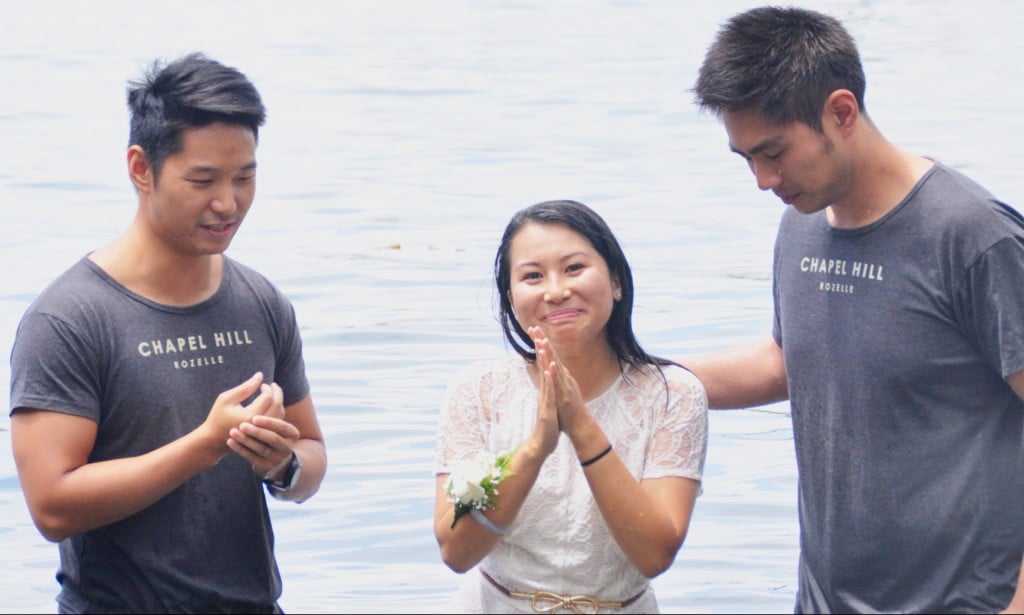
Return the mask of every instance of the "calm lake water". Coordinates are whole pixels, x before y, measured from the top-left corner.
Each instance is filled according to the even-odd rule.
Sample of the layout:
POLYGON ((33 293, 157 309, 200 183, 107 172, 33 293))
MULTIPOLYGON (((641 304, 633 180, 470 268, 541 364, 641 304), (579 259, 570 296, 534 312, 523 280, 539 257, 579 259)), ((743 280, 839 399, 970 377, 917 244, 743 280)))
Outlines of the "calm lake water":
MULTIPOLYGON (((590 1, 212 3, 188 0, 170 5, 44 1, 8 6, 0 28, 0 199, 4 211, 0 263, 6 277, 0 295, 0 376, 7 396, 9 347, 20 315, 44 285, 78 258, 122 231, 136 207, 123 163, 127 129, 124 85, 152 60, 200 49, 246 73, 261 91, 270 114, 259 145, 259 196, 229 254, 263 271, 292 297, 302 325, 309 373, 331 463, 320 494, 302 506, 271 502, 285 587, 281 605, 290 612, 441 612, 460 578, 441 564, 432 531, 434 425, 449 373, 474 359, 505 352, 496 320, 489 270, 501 231, 514 210, 541 200, 570 197, 592 205, 610 222, 631 260, 638 288, 634 327, 648 351, 676 358, 766 334, 770 325, 770 257, 780 202, 757 191, 741 159, 727 151, 724 131, 714 118, 696 113, 688 89, 718 23, 754 2, 590 1)), ((962 169, 1010 203, 1024 207, 1021 95, 1024 75, 1024 21, 1017 2, 988 0, 970 2, 829 0, 810 4, 844 20, 860 44, 868 78, 867 111, 894 142, 962 169)), ((753 410, 713 412, 705 482, 686 543, 672 568, 653 581, 663 612, 792 612, 797 554, 796 474, 787 404, 753 410)), ((4 411, 0 444, 0 569, 4 570, 2 607, 7 612, 53 612, 57 551, 32 526, 16 478, 4 411)))

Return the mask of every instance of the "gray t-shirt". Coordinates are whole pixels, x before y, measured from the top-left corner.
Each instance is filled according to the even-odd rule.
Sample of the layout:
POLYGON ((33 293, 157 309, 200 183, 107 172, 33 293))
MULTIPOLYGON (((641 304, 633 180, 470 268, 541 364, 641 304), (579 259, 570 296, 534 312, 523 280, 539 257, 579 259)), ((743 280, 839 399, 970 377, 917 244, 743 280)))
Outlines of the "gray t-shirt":
POLYGON ((797 609, 803 612, 994 612, 1008 605, 1020 570, 1024 539, 1024 404, 1003 378, 1024 368, 1024 223, 1019 214, 960 173, 937 163, 893 212, 867 227, 850 230, 830 228, 823 212, 807 216, 788 209, 780 223, 774 262, 775 338, 784 348, 799 473, 801 548, 797 609))
MULTIPOLYGON (((85 257, 53 282, 27 310, 19 326, 11 357, 11 410, 34 408, 86 417, 99 423, 90 462, 141 455, 183 436, 203 423, 218 393, 241 383, 258 370, 283 388, 286 406, 303 399, 309 391, 302 355, 300 336, 291 304, 268 280, 225 256, 222 285, 212 297, 187 309, 160 305, 127 290, 85 257)), ((149 507, 121 521, 61 541, 58 601, 63 611, 206 612, 274 607, 282 589, 273 551, 274 539, 262 484, 245 459, 229 453, 218 465, 197 475, 149 507)))

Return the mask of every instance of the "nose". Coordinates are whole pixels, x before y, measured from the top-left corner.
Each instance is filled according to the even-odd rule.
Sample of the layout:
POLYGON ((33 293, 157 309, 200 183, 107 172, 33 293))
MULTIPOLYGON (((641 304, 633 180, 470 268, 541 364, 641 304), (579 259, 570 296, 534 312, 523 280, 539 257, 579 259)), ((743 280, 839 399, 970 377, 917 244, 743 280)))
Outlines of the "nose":
POLYGON ((750 166, 755 178, 758 187, 761 191, 777 188, 781 182, 782 176, 781 170, 778 166, 768 163, 763 163, 759 164, 751 159, 750 166))
POLYGON ((571 290, 569 286, 561 277, 555 276, 549 278, 550 281, 544 293, 543 297, 545 302, 554 303, 559 303, 567 299, 571 296, 571 290))
POLYGON ((235 192, 235 188, 230 182, 219 190, 218 190, 210 204, 211 209, 218 213, 232 213, 237 207, 237 200, 235 192))

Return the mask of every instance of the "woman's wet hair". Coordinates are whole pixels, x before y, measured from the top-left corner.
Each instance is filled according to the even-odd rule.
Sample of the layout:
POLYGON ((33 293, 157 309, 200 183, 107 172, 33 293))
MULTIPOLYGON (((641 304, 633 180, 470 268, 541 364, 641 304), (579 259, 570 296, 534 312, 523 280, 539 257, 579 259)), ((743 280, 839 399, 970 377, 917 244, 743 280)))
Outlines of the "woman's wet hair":
POLYGON ((511 279, 510 248, 513 238, 527 223, 561 225, 583 236, 595 249, 605 261, 612 279, 618 282, 622 297, 614 303, 605 331, 609 345, 623 367, 627 364, 636 367, 649 364, 665 365, 672 362, 649 355, 644 351, 634 335, 631 319, 634 301, 634 288, 631 270, 623 250, 609 227, 602 217, 583 203, 571 200, 552 200, 538 203, 520 210, 514 214, 505 229, 494 262, 494 273, 498 298, 499 319, 506 340, 516 352, 530 362, 535 361, 536 355, 533 341, 515 317, 510 299, 511 279))

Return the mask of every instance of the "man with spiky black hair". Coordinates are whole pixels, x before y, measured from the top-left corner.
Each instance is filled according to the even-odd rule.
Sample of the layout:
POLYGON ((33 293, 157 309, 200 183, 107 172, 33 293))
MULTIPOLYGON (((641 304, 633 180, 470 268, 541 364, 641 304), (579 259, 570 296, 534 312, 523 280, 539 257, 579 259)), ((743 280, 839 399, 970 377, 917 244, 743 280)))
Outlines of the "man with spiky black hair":
POLYGON ((252 203, 255 191, 257 137, 266 113, 257 90, 242 73, 197 53, 163 65, 158 63, 127 91, 132 120, 126 167, 137 196, 136 214, 124 234, 85 256, 48 286, 28 309, 20 322, 11 356, 11 437, 18 473, 32 518, 45 538, 60 543, 60 612, 280 612, 281 580, 274 554, 274 537, 264 490, 277 498, 302 502, 317 491, 326 469, 326 454, 305 371, 299 330, 291 302, 264 276, 224 255, 252 203))

